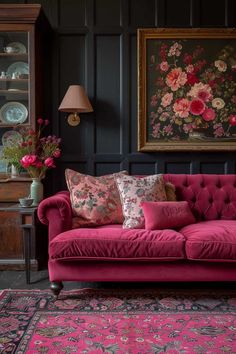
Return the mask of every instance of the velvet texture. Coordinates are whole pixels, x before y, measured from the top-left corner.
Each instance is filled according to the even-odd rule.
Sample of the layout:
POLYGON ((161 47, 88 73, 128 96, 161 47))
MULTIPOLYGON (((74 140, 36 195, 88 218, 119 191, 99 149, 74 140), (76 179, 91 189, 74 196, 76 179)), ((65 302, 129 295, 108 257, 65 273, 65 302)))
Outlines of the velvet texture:
POLYGON ((170 182, 175 185, 177 200, 180 201, 184 200, 188 202, 191 210, 198 221, 223 219, 227 220, 236 220, 236 175, 214 175, 198 174, 194 175, 180 174, 164 174, 164 180, 170 182))
POLYGON ((178 232, 170 230, 157 230, 153 231, 145 230, 124 230, 120 227, 114 228, 101 228, 81 229, 71 230, 60 234, 50 244, 49 254, 51 259, 80 259, 115 260, 119 261, 126 260, 150 260, 155 259, 160 261, 174 259, 181 259, 185 258, 184 247, 185 238, 178 232))
MULTIPOLYGON (((73 217, 68 192, 60 193, 41 202, 38 209, 38 214, 41 221, 49 226, 49 273, 51 281, 73 280, 78 281, 236 281, 236 252, 235 248, 236 238, 235 222, 236 218, 236 175, 180 175, 168 174, 163 176, 165 181, 173 183, 176 189, 177 201, 187 200, 194 215, 199 222, 195 224, 186 226, 179 231, 185 239, 185 247, 183 251, 186 259, 182 260, 170 259, 165 261, 155 260, 108 260, 100 259, 98 253, 95 260, 90 259, 54 259, 56 255, 63 256, 63 249, 56 249, 54 244, 58 239, 59 245, 63 244, 63 233, 71 238, 74 231, 79 239, 79 229, 71 231, 73 217)), ((102 236, 100 238, 99 253, 104 242, 105 230, 122 228, 117 225, 109 225, 101 228, 102 236)), ((116 249, 120 256, 123 250, 116 249)), ((91 252, 91 245, 89 250, 83 252, 91 252)), ((124 247, 120 242, 120 248, 124 247)))
POLYGON ((236 221, 232 220, 214 220, 210 221, 202 222, 186 226, 180 230, 181 234, 186 238, 186 255, 188 259, 198 260, 219 261, 236 261, 236 221))
POLYGON ((189 207, 188 202, 184 201, 180 202, 168 202, 162 201, 164 202, 142 202, 141 206, 143 210, 145 219, 145 229, 150 230, 154 230, 173 229, 178 228, 194 223, 195 219, 189 207))

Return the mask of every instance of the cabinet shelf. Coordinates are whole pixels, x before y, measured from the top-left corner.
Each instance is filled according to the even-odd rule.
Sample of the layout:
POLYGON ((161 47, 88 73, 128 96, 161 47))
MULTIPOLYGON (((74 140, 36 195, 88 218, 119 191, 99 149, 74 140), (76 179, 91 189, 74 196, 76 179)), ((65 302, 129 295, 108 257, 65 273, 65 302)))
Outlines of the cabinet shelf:
POLYGON ((10 94, 15 95, 20 94, 20 95, 24 94, 28 94, 30 92, 27 90, 10 90, 12 89, 8 90, 1 90, 0 88, 0 95, 3 94, 8 94, 6 95, 10 94))
POLYGON ((0 82, 27 82, 30 80, 28 78, 26 79, 21 78, 23 79, 20 78, 18 79, 4 78, 6 79, 0 78, 0 82))
POLYGON ((20 58, 18 57, 24 58, 28 58, 28 53, 2 53, 1 51, 0 56, 1 57, 9 57, 16 58, 14 57, 20 58))

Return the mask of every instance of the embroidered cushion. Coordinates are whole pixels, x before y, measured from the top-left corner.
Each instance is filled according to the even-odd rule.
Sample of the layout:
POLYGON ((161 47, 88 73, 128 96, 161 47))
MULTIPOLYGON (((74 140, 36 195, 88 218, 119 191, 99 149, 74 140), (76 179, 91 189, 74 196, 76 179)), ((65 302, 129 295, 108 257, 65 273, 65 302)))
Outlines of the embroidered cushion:
POLYGON ((179 228, 191 224, 195 223, 195 218, 192 213, 188 204, 188 202, 184 201, 177 202, 169 201, 164 202, 142 202, 142 208, 144 213, 145 221, 145 228, 149 230, 161 230, 166 229, 179 228))
POLYGON ((123 228, 144 228, 144 220, 143 211, 141 206, 141 202, 146 201, 159 201, 166 200, 166 195, 164 181, 162 175, 154 175, 141 177, 128 176, 124 175, 116 177, 117 184, 120 194, 123 212, 124 218, 123 228))
POLYGON ((122 223, 124 221, 120 197, 114 177, 117 176, 122 176, 126 171, 98 177, 96 177, 79 173, 70 169, 66 169, 65 174, 67 185, 70 192, 70 198, 74 215, 78 217, 76 221, 78 225, 85 227, 96 226, 110 224, 122 223))

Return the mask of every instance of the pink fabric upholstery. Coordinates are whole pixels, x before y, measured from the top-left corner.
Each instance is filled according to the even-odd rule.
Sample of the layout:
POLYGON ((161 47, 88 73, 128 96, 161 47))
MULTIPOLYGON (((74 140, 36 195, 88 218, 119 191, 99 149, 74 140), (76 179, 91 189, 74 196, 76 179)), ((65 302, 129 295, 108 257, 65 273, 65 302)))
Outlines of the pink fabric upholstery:
POLYGON ((236 262, 236 221, 232 220, 216 220, 210 221, 202 222, 186 226, 179 231, 185 236, 186 240, 186 254, 188 259, 196 260, 217 261, 232 261, 236 262))
POLYGON ((72 211, 69 192, 65 191, 60 192, 53 196, 43 200, 40 204, 38 208, 38 216, 40 221, 44 224, 48 225, 49 228, 48 231, 49 240, 61 233, 72 228, 72 211))
POLYGON ((121 227, 111 228, 82 228, 68 231, 60 234, 52 240, 49 250, 50 259, 78 260, 85 259, 110 260, 115 260, 119 261, 126 260, 156 260, 160 261, 165 260, 182 259, 185 257, 184 250, 184 236, 173 230, 160 230, 150 231, 141 229, 129 230, 125 230, 121 227))
POLYGON ((178 260, 174 262, 137 262, 133 261, 113 262, 91 261, 67 261, 49 260, 49 276, 51 281, 107 281, 144 282, 192 282, 205 281, 209 282, 220 281, 236 281, 236 264, 234 263, 201 262, 184 260, 185 261, 178 260))
POLYGON ((177 202, 142 202, 141 206, 143 210, 145 219, 145 229, 152 230, 158 230, 178 228, 182 227, 186 225, 194 223, 195 219, 191 211, 187 202, 185 201, 181 201, 177 202))
POLYGON ((208 220, 227 219, 229 220, 236 219, 236 175, 209 175, 203 174, 199 175, 167 174, 164 177, 165 181, 169 181, 176 186, 176 190, 177 200, 184 200, 188 202, 195 216, 199 220, 208 220))
MULTIPOLYGON (((49 251, 50 255, 49 262, 50 281, 60 280, 93 281, 209 281, 236 281, 236 273, 235 250, 233 236, 236 232, 235 226, 231 226, 235 231, 230 231, 231 220, 236 220, 236 175, 185 175, 165 174, 164 178, 166 182, 171 182, 176 188, 177 200, 186 200, 197 220, 202 221, 209 220, 205 223, 199 223, 197 227, 202 224, 201 229, 201 236, 206 246, 200 247, 201 241, 196 230, 188 231, 189 225, 182 229, 183 235, 186 239, 186 254, 191 259, 166 261, 140 260, 125 260, 119 261, 101 260, 98 256, 96 261, 91 259, 68 260, 55 259, 54 248, 54 240, 65 232, 69 235, 77 230, 69 231, 72 227, 72 214, 69 196, 69 192, 63 192, 42 201, 38 209, 38 214, 41 221, 49 226, 49 251), (229 246, 226 241, 228 236, 229 246), (220 220, 215 222, 212 220, 220 220)), ((112 225, 113 229, 119 230, 120 226, 112 225)), ((104 231, 109 230, 109 226, 100 229, 104 231)), ((118 251, 122 254, 122 248, 118 251)))

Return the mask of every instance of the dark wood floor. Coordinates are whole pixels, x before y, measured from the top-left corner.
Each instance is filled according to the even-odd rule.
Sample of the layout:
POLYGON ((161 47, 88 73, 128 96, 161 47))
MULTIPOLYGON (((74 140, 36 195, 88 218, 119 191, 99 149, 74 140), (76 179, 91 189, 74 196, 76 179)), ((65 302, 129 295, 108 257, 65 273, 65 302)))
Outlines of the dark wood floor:
MULTIPOLYGON (((232 291, 236 293, 236 283, 167 283, 121 283, 96 283, 64 282, 64 290, 78 289, 85 288, 103 288, 107 289, 111 288, 134 289, 149 289, 172 290, 176 290, 176 292, 184 290, 196 291, 196 293, 200 291, 204 291, 205 292, 210 291, 223 292, 227 292, 231 293, 232 291)), ((41 289, 39 290, 49 289, 49 283, 48 272, 46 269, 39 271, 31 271, 31 283, 26 285, 25 272, 23 271, 0 271, 0 289, 41 289)))

